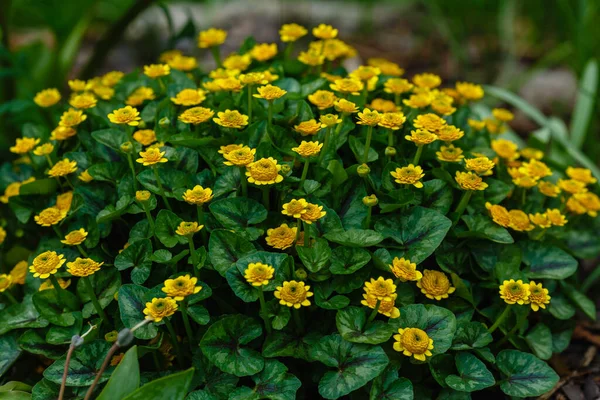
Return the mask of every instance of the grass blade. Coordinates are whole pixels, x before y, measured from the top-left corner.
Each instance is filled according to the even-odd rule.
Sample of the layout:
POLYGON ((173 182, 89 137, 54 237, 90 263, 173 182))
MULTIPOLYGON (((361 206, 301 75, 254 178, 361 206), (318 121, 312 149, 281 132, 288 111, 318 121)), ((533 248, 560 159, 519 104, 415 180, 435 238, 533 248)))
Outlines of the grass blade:
POLYGON ((598 86, 598 64, 596 60, 592 59, 587 63, 579 84, 577 99, 570 126, 571 138, 571 143, 575 148, 580 149, 583 145, 593 114, 593 108, 598 86))

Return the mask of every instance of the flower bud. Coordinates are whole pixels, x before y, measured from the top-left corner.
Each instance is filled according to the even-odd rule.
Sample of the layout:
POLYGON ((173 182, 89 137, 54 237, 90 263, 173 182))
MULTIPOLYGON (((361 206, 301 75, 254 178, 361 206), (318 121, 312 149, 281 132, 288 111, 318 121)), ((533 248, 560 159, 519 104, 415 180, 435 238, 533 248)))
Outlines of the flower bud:
POLYGON ((290 172, 291 168, 288 164, 282 164, 281 167, 281 173, 284 174, 288 174, 290 172))
POLYGON ((104 339, 105 337, 105 340, 112 343, 116 341, 118 337, 118 331, 117 333, 116 329, 105 334, 104 339))
POLYGON ((370 172, 370 169, 367 164, 363 164, 359 166, 358 165, 357 171, 358 175, 363 178, 368 176, 370 172))
POLYGON ((388 146, 385 150, 385 155, 389 157, 392 157, 396 155, 397 153, 396 149, 394 147, 388 146))
POLYGON ((121 347, 125 347, 127 346, 133 341, 134 337, 132 332, 129 328, 125 328, 119 332, 117 337, 117 341, 116 341, 120 348, 121 347))
POLYGON ((140 119, 139 124, 137 127, 138 129, 142 129, 146 128, 146 124, 145 121, 141 120, 140 119))
POLYGON ((171 123, 170 119, 167 117, 163 117, 163 118, 159 120, 159 126, 164 127, 166 127, 170 125, 171 123))
POLYGON ((140 202, 144 202, 148 200, 150 200, 149 199, 151 195, 149 191, 145 190, 140 190, 142 191, 137 191, 135 195, 136 200, 140 202))
POLYGON ((128 153, 132 151, 133 147, 132 143, 128 141, 121 144, 120 148, 124 153, 128 153))
POLYGON ((362 201, 365 206, 372 207, 376 206, 378 204, 378 200, 375 194, 371 194, 373 195, 363 197, 362 201))
POLYGON ((295 271, 295 278, 299 280, 304 280, 306 279, 308 275, 306 270, 302 268, 300 268, 295 271))
POLYGON ((84 343, 84 340, 81 336, 77 335, 73 335, 71 339, 71 346, 75 347, 76 348, 80 346, 84 343))

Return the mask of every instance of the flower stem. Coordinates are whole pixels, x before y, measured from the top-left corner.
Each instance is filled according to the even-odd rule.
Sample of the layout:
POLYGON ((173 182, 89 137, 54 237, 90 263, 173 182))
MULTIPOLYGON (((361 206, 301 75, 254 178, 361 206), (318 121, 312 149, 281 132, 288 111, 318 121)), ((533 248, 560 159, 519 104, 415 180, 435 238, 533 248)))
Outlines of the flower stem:
POLYGON ((135 171, 135 167, 133 163, 132 158, 130 153, 126 153, 127 158, 130 169, 131 169, 133 181, 134 190, 137 191, 138 189, 136 175, 135 171))
POLYGON ((364 221, 364 229, 370 229, 370 226, 372 214, 372 207, 369 206, 367 211, 367 215, 364 221))
POLYGON ((304 182, 306 179, 308 173, 309 165, 309 161, 310 160, 306 159, 304 165, 302 173, 301 178, 299 185, 299 189, 302 189, 304 182))
POLYGON ((49 278, 53 286, 57 292, 57 299, 59 303, 63 308, 64 306, 63 296, 62 292, 63 290, 55 276, 51 274, 49 278))
POLYGON ((184 368, 183 361, 183 354, 179 345, 175 331, 171 323, 167 318, 162 319, 164 320, 165 324, 173 342, 173 347, 174 345, 177 355, 179 367, 183 369, 184 368))
POLYGON ((363 103, 365 106, 366 107, 368 95, 368 84, 366 81, 364 84, 362 96, 363 96, 363 103))
POLYGON ((368 161, 368 156, 370 148, 371 139, 372 139, 373 126, 369 124, 367 132, 367 136, 363 158, 362 164, 366 164, 368 161))
POLYGON ((468 204, 473 192, 469 190, 470 191, 465 191, 461 198, 461 199, 455 211, 455 219, 453 225, 453 226, 457 224, 465 210, 468 204))
POLYGON ((290 56, 292 52, 294 42, 288 42, 288 43, 284 51, 284 60, 287 60, 290 56))
POLYGON ((53 163, 49 154, 46 154, 45 156, 50 168, 54 167, 53 166, 53 163))
POLYGON ((200 232, 203 243, 205 246, 207 243, 207 233, 205 223, 205 219, 204 210, 202 206, 197 206, 197 212, 198 224, 204 226, 200 232))
POLYGON ((6 290, 3 292, 11 304, 18 304, 18 303, 14 296, 7 290, 6 290))
POLYGON ((396 106, 399 106, 400 100, 400 94, 396 93, 394 96, 394 102, 396 106))
POLYGON ((220 50, 219 46, 214 46, 210 48, 210 49, 216 64, 217 64, 218 68, 222 66, 222 64, 220 56, 220 50))
POLYGON ((252 122, 252 85, 248 85, 247 88, 247 92, 248 112, 248 123, 251 124, 252 122))
POLYGON ((150 227, 153 233, 154 233, 155 224, 151 213, 145 200, 144 202, 141 202, 144 210, 150 227))
POLYGON ((417 145, 417 151, 414 157, 413 161, 413 165, 417 166, 423 151, 423 145, 419 145, 418 147, 417 145))
POLYGON ((270 128, 272 127, 273 109, 273 103, 272 101, 268 101, 268 127, 270 128))
POLYGON ((324 158, 326 153, 329 146, 330 136, 332 127, 327 127, 325 134, 323 145, 319 157, 319 164, 324 158))
POLYGON ((270 204, 269 187, 265 185, 262 189, 262 197, 263 203, 268 213, 270 206, 270 204))
POLYGON ((56 225, 52 225, 52 227, 59 238, 59 240, 64 240, 65 238, 60 230, 60 228, 56 225))
POLYGON ((337 137, 341 131, 343 125, 347 114, 346 113, 342 113, 340 117, 341 122, 337 124, 336 128, 334 132, 334 137, 338 138, 337 137))
POLYGON ((83 248, 81 245, 78 245, 76 246, 79 251, 82 255, 83 257, 87 258, 89 257, 87 253, 83 248))
POLYGON ((194 271, 195 275, 199 278, 199 274, 198 265, 199 263, 198 256, 195 249, 195 245, 194 244, 192 235, 188 235, 187 238, 188 238, 189 248, 191 256, 194 271))
POLYGON ((368 325, 374 320, 379 310, 379 308, 381 304, 381 300, 377 300, 375 307, 371 313, 364 326, 363 329, 363 331, 366 327, 368 325))
POLYGON ((180 304, 181 311, 185 329, 186 333, 188 337, 188 342, 190 347, 190 351, 194 352, 193 351, 193 334, 190 323, 187 308, 187 300, 183 300, 180 304))
POLYGON ((510 310, 510 305, 507 305, 502 313, 495 322, 488 330, 489 333, 493 333, 500 325, 503 321, 508 315, 510 310))
POLYGON ((299 217, 297 220, 297 227, 296 238, 296 242, 298 242, 302 228, 302 221, 299 217))
POLYGON ((240 171, 241 180, 242 196, 244 197, 248 197, 248 188, 247 181, 245 175, 246 168, 243 166, 241 166, 239 167, 240 171))
POLYGON ((390 129, 388 131, 388 145, 389 147, 393 147, 394 145, 394 130, 390 129))
POLYGON ((260 314, 264 322, 266 331, 267 331, 267 335, 271 335, 272 331, 272 328, 267 314, 266 303, 264 298, 263 285, 258 288, 259 295, 260 309, 261 307, 260 314))
POLYGON ((170 211, 172 211, 172 209, 165 194, 163 186, 157 169, 155 166, 151 166, 154 172, 155 178, 157 182, 157 186, 159 187, 159 192, 165 203, 165 204, 170 211))
MULTIPOLYGON (((304 224, 304 246, 306 247, 310 247, 310 231, 309 226, 305 221, 304 224)), ((301 219, 298 220, 301 221, 301 219)))
POLYGON ((90 278, 87 276, 82 278, 88 292, 89 292, 92 303, 96 311, 101 318, 104 323, 108 326, 110 326, 110 322, 107 316, 102 308, 94 291, 90 278))
POLYGON ((292 312, 294 320, 294 321, 300 333, 304 331, 304 325, 301 318, 300 313, 300 309, 293 308, 292 312))
POLYGON ((66 174, 64 177, 66 182, 67 182, 68 186, 72 189, 74 189, 74 187, 69 178, 66 174))

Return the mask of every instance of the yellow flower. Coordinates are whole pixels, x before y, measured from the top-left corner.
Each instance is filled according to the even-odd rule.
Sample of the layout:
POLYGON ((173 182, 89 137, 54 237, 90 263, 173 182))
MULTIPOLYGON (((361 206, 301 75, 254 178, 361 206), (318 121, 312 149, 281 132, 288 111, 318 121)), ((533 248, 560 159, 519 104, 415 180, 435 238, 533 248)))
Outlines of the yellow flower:
POLYGON ((325 90, 318 90, 312 94, 308 96, 308 100, 314 105, 321 110, 324 110, 333 106, 336 102, 337 98, 333 92, 325 90))
POLYGON ((260 62, 264 62, 269 60, 276 56, 278 51, 276 43, 267 44, 269 43, 263 43, 261 44, 256 44, 250 51, 250 55, 256 60, 260 62))
POLYGON ((170 297, 177 301, 182 301, 186 297, 199 292, 202 290, 202 286, 195 286, 198 280, 196 277, 192 277, 188 274, 181 276, 174 279, 168 279, 164 282, 164 286, 161 290, 165 293, 170 297))
POLYGON ((330 84, 330 88, 335 91, 345 94, 359 95, 361 91, 362 91, 364 87, 364 83, 359 80, 351 78, 343 78, 337 79, 334 83, 330 84))
POLYGON ((34 277, 44 279, 48 278, 51 274, 55 274, 58 270, 66 261, 63 255, 59 255, 54 251, 45 251, 34 258, 32 265, 28 267, 34 277))
POLYGON ((423 277, 417 282, 417 286, 426 297, 430 299, 440 300, 446 298, 455 291, 455 288, 451 286, 450 282, 445 274, 441 271, 425 270, 423 272, 423 277))
POLYGON ((382 115, 378 124, 379 126, 393 130, 399 130, 406 121, 406 116, 401 112, 386 112, 382 115))
POLYGON ((563 226, 568 222, 565 216, 563 215, 559 209, 547 209, 546 211, 546 215, 551 224, 555 226, 563 226))
POLYGON ((322 128, 322 124, 321 123, 317 123, 315 119, 311 119, 311 120, 301 122, 300 124, 294 126, 294 130, 299 133, 303 136, 314 135, 316 135, 321 128, 322 128))
POLYGON ((495 163, 487 157, 478 157, 470 159, 465 159, 466 169, 474 172, 480 175, 484 176, 491 175, 494 167, 495 163))
POLYGON ((245 71, 249 67, 252 62, 252 57, 248 54, 241 55, 237 54, 231 54, 223 61, 223 65, 226 69, 230 70, 245 71))
POLYGON ((448 146, 441 146, 440 151, 436 153, 438 160, 448 162, 460 162, 464 158, 462 149, 455 147, 452 144, 448 146))
POLYGON ((11 275, 5 274, 0 274, 0 294, 8 289, 9 289, 13 282, 13 279, 11 275))
POLYGON ((461 189, 466 190, 485 190, 488 186, 482 179, 480 176, 471 172, 463 172, 457 171, 456 174, 455 179, 461 189))
POLYGON ((220 90, 234 92, 240 92, 243 88, 242 82, 238 78, 234 77, 229 77, 225 78, 220 78, 215 80, 214 83, 217 84, 220 90))
POLYGON ((339 99, 334 102, 334 106, 336 111, 347 114, 355 113, 358 112, 358 108, 355 103, 349 101, 345 99, 339 99))
MULTIPOLYGON (((3 196, 0 196, 0 201, 5 204, 7 204, 9 200, 10 197, 18 196, 20 191, 20 186, 23 184, 20 182, 11 182, 6 188, 3 196)), ((2 230, 0 230, 1 234, 2 230)), ((2 237, 0 234, 0 238, 2 237)), ((0 239, 0 243, 2 242, 0 239)), ((0 229, 2 229, 1 226, 0 229)))
POLYGON ((149 200, 151 196, 151 194, 149 191, 145 190, 139 190, 141 191, 136 191, 135 196, 136 200, 140 202, 144 202, 149 200))
POLYGON ((173 50, 168 50, 161 53, 159 57, 159 61, 164 62, 168 62, 176 57, 184 55, 183 54, 181 50, 175 49, 171 49, 173 50))
POLYGON ((582 193, 587 192, 586 184, 580 181, 572 179, 559 179, 558 183, 557 183, 559 188, 569 193, 574 194, 582 193))
POLYGON ((56 204, 55 207, 66 212, 68 212, 71 206, 72 201, 73 197, 73 193, 74 192, 70 191, 64 193, 57 196, 56 204))
POLYGON ((549 290, 542 287, 542 283, 536 283, 533 281, 529 281, 529 294, 528 301, 533 311, 537 312, 540 308, 545 309, 546 305, 550 303, 551 296, 549 296, 549 290))
POLYGON ((184 236, 191 236, 195 233, 199 232, 204 226, 205 225, 199 225, 198 222, 188 222, 182 221, 178 226, 175 232, 177 235, 184 236))
POLYGON ((180 55, 174 57, 166 63, 171 67, 176 70, 183 71, 190 71, 197 67, 198 64, 196 59, 193 57, 191 57, 180 55))
POLYGON ((274 158, 270 157, 268 158, 263 158, 251 163, 246 166, 247 170, 245 174, 248 178, 248 182, 258 185, 268 185, 283 182, 283 176, 279 174, 281 167, 274 158))
POLYGON ((64 112, 61 116, 60 120, 59 125, 65 127, 71 127, 76 126, 85 121, 87 117, 81 110, 77 110, 70 108, 69 110, 64 112))
POLYGON ((89 183, 90 182, 94 179, 92 175, 89 173, 87 169, 85 170, 79 174, 78 179, 83 182, 85 183, 89 183))
POLYGON ((508 122, 513 121, 514 117, 513 113, 506 109, 502 108, 495 108, 493 109, 492 110, 492 115, 498 120, 504 122, 508 122))
POLYGON ((517 231, 532 231, 535 227, 531 223, 529 218, 526 213, 520 210, 510 210, 509 213, 510 218, 510 222, 509 227, 517 231))
POLYGON ((21 284, 21 285, 25 284, 25 281, 28 269, 28 265, 27 261, 24 261, 24 260, 17 263, 10 272, 10 275, 14 284, 21 284))
POLYGON ((551 169, 544 163, 537 160, 533 159, 528 162, 524 162, 520 168, 519 166, 519 171, 523 174, 531 177, 535 179, 540 179, 552 175, 551 169))
POLYGON ((548 217, 545 213, 537 213, 533 214, 529 214, 530 221, 534 224, 544 229, 548 228, 552 226, 552 224, 548 217))
POLYGON ((146 87, 138 87, 133 93, 129 95, 125 102, 126 105, 133 106, 138 106, 142 105, 144 101, 149 100, 155 99, 155 94, 152 88, 146 87))
POLYGON ((412 357, 419 361, 426 361, 426 358, 432 356, 431 350, 434 349, 433 339, 429 338, 426 332, 418 328, 400 328, 397 335, 394 335, 395 343, 394 341, 393 348, 395 351, 403 353, 407 357, 412 357))
POLYGON ((405 139, 410 141, 414 143, 418 146, 422 146, 433 142, 437 140, 437 135, 427 130, 422 129, 419 129, 411 131, 411 135, 405 135, 405 139))
POLYGON ((521 280, 509 279, 511 280, 505 280, 499 288, 500 297, 508 304, 517 304, 521 305, 529 303, 530 289, 529 284, 525 283, 521 280))
POLYGON ((496 140, 492 140, 491 145, 492 149, 496 152, 497 155, 506 160, 516 160, 519 156, 518 150, 518 146, 514 143, 510 141, 502 139, 498 139, 496 140))
POLYGON ((278 299, 280 304, 297 309, 301 308, 301 306, 310 306, 311 302, 307 298, 313 296, 313 293, 309 291, 310 286, 304 284, 304 282, 298 282, 293 280, 291 281, 284 281, 282 286, 277 287, 274 296, 278 299))
POLYGON ((147 302, 144 310, 143 311, 144 315, 146 315, 146 319, 149 319, 155 322, 160 322, 164 318, 171 316, 178 310, 178 306, 176 300, 170 297, 163 298, 153 298, 151 302, 147 302))
POLYGON ((361 300, 361 304, 375 310, 378 301, 380 302, 378 312, 379 313, 393 319, 400 317, 400 311, 395 305, 395 301, 397 297, 395 293, 390 296, 389 299, 379 300, 374 296, 364 293, 363 296, 363 300, 361 300))
POLYGON ((431 113, 426 113, 428 114, 423 114, 419 115, 414 119, 413 123, 414 127, 426 130, 430 132, 435 133, 444 127, 448 123, 444 119, 436 115, 431 113))
POLYGON ((378 76, 381 74, 381 70, 379 68, 371 66, 360 66, 348 75, 351 77, 367 83, 371 81, 375 82, 378 80, 378 76))
POLYGON ((365 108, 362 112, 358 112, 358 119, 357 124, 371 126, 376 126, 381 120, 381 114, 377 111, 374 110, 372 111, 367 108, 365 108))
POLYGON ((401 282, 416 281, 420 280, 423 276, 421 272, 416 269, 416 263, 411 263, 409 259, 394 257, 391 265, 389 265, 391 271, 397 279, 398 278, 401 282))
POLYGON ((464 99, 468 101, 473 101, 481 99, 484 95, 484 89, 479 85, 467 82, 457 82, 455 87, 460 96, 464 99))
POLYGON ((33 138, 26 137, 22 138, 17 138, 15 146, 10 147, 10 152, 17 154, 25 154, 33 150, 38 143, 40 142, 40 138, 33 138))
POLYGON ((46 227, 52 226, 57 224, 65 218, 66 218, 67 210, 62 210, 56 207, 51 207, 43 210, 37 215, 34 218, 35 222, 39 225, 46 227))
POLYGON ((547 181, 541 181, 537 184, 539 192, 546 196, 556 198, 561 191, 560 188, 551 182, 547 181))
POLYGON ((66 235, 64 240, 61 240, 61 243, 72 246, 74 246, 82 244, 86 239, 88 235, 88 232, 83 228, 78 229, 80 230, 75 230, 70 232, 66 235))
POLYGON ((251 72, 246 74, 242 74, 238 76, 239 81, 244 84, 247 85, 267 84, 269 81, 265 78, 265 74, 261 72, 251 72))
POLYGON ((305 212, 300 215, 301 219, 308 224, 311 224, 316 221, 325 216, 327 212, 322 211, 323 207, 312 203, 308 203, 305 209, 305 212))
POLYGON ((247 282, 256 287, 264 286, 269 284, 269 282, 273 277, 275 271, 273 267, 269 265, 258 262, 256 263, 250 263, 245 271, 245 275, 244 276, 247 282))
POLYGON ((146 166, 151 166, 160 163, 164 163, 168 162, 168 159, 164 157, 165 153, 156 148, 149 148, 145 151, 139 152, 140 158, 135 161, 146 166))
POLYGON ((113 97, 115 92, 113 88, 108 87, 104 86, 93 87, 93 92, 99 97, 104 100, 109 100, 113 97))
POLYGON ((198 124, 203 123, 209 120, 214 115, 214 111, 208 108, 200 107, 193 107, 186 110, 181 114, 179 115, 178 119, 184 123, 197 125, 198 124))
POLYGON ((414 76, 412 80, 414 84, 420 88, 433 89, 437 87, 441 84, 441 78, 437 75, 430 73, 425 73, 421 74, 418 74, 414 76))
POLYGON ((321 127, 324 128, 330 128, 342 122, 342 120, 335 114, 326 114, 320 116, 319 121, 321 123, 321 127))
POLYGON ((567 167, 566 173, 571 179, 582 182, 586 184, 592 184, 597 182, 597 179, 593 177, 591 171, 585 168, 581 168, 567 167))
POLYGON ((380 69, 382 74, 386 75, 395 76, 400 76, 404 74, 404 70, 397 64, 386 59, 380 58, 369 58, 366 63, 371 66, 377 67, 380 69))
POLYGON ((378 300, 391 300, 391 295, 396 293, 396 286, 391 279, 385 279, 382 277, 380 277, 376 280, 372 278, 370 282, 365 282, 364 290, 369 296, 373 296, 378 300))
POLYGON ((50 177, 60 177, 68 175, 77 171, 77 161, 71 161, 66 158, 59 161, 47 172, 50 177))
POLYGON ((54 105, 60 101, 61 97, 60 93, 57 89, 53 88, 49 88, 41 91, 36 94, 34 98, 34 101, 38 106, 46 108, 54 105))
POLYGON ((50 143, 45 143, 45 144, 38 146, 34 149, 33 153, 38 156, 43 156, 48 155, 52 153, 54 149, 54 146, 50 143))
POLYGON ((120 71, 111 71, 107 73, 101 78, 101 81, 102 85, 106 86, 111 87, 115 86, 122 78, 124 75, 124 73, 120 71))
POLYGON ((510 213, 506 208, 500 205, 493 205, 486 201, 485 206, 493 220, 497 224, 503 227, 509 227, 511 223, 510 213))
POLYGON ((58 127, 54 129, 51 133, 50 140, 54 140, 61 141, 65 140, 71 137, 76 135, 76 130, 72 128, 68 127, 58 126, 58 127))
POLYGON ((218 153, 223 155, 224 156, 229 153, 233 151, 242 149, 245 146, 241 144, 231 144, 224 146, 220 146, 220 148, 218 151, 218 153))
POLYGON ((468 119, 468 125, 473 129, 477 131, 480 131, 484 129, 486 125, 485 122, 486 121, 479 121, 471 119, 468 119))
POLYGON ((148 65, 144 66, 144 74, 149 77, 153 79, 160 78, 158 77, 166 76, 170 74, 170 66, 166 64, 150 64, 152 65, 148 65))
POLYGON ((150 129, 142 129, 144 130, 139 130, 134 133, 133 135, 133 139, 144 146, 148 146, 157 141, 156 136, 154 130, 150 129))
POLYGON ((521 150, 521 156, 527 159, 532 160, 530 159, 540 160, 544 157, 544 152, 540 150, 533 148, 528 147, 521 150))
POLYGON ((70 99, 69 104, 74 107, 80 109, 87 109, 95 107, 97 103, 97 100, 95 96, 89 93, 82 93, 74 96, 70 99))
POLYGON ((302 199, 294 199, 287 203, 283 204, 282 208, 282 214, 285 215, 290 216, 294 218, 301 218, 302 214, 307 212, 308 203, 305 199, 301 198, 302 199))
POLYGON ((203 102, 206 98, 206 92, 201 89, 184 89, 178 92, 176 96, 170 98, 173 103, 178 105, 189 106, 197 105, 203 102))
POLYGON ((334 28, 331 25, 321 24, 312 29, 312 34, 316 37, 320 39, 331 39, 336 38, 338 34, 338 30, 334 28))
POLYGON ((68 83, 70 89, 75 92, 81 92, 85 90, 86 88, 86 82, 82 80, 74 79, 76 80, 69 80, 68 83))
POLYGON ((301 156, 305 157, 309 157, 317 155, 322 150, 323 144, 317 141, 313 142, 302 141, 298 147, 293 147, 292 150, 301 156))
POLYGON ((572 199, 577 202, 584 207, 587 214, 592 217, 596 217, 600 208, 600 198, 594 193, 586 192, 584 193, 578 193, 573 195, 570 200, 572 199))
MULTIPOLYGON (((45 280, 39 287, 38 291, 50 290, 55 288, 50 280, 45 280)), ((71 283, 71 279, 66 279, 58 278, 57 280, 59 284, 59 286, 63 289, 65 289, 69 287, 71 283)))
POLYGON ((137 109, 130 106, 126 106, 126 107, 115 110, 111 113, 107 115, 111 123, 118 124, 126 124, 130 126, 135 126, 139 125, 141 118, 137 109))
POLYGON ((307 34, 307 29, 300 25, 293 23, 287 24, 282 25, 279 31, 279 34, 282 42, 294 42, 307 34))
POLYGON ((224 157, 227 161, 224 162, 224 164, 230 166, 234 165, 239 166, 246 166, 250 164, 254 161, 256 150, 246 146, 243 146, 239 148, 223 154, 224 157))
POLYGON ((384 84, 384 91, 387 93, 399 95, 407 92, 412 90, 413 86, 408 80, 399 78, 392 78, 387 80, 384 84))
POLYGON ((254 97, 264 99, 270 101, 281 98, 283 96, 288 92, 276 86, 268 85, 262 86, 257 88, 258 94, 253 94, 254 97))
POLYGON ((423 188, 423 183, 419 181, 424 177, 423 169, 419 166, 414 166, 413 164, 409 164, 409 166, 400 168, 396 168, 396 170, 391 172, 390 173, 393 178, 395 178, 395 182, 401 184, 413 185, 417 188, 423 188))
POLYGON ((0 245, 5 241, 7 234, 5 229, 1 227, 0 228, 0 245))
POLYGON ((379 98, 374 98, 371 103, 366 106, 370 109, 378 111, 384 113, 394 113, 399 111, 399 108, 393 101, 379 98))
POLYGON ((508 172, 513 179, 513 183, 518 186, 529 189, 537 185, 539 179, 535 177, 529 176, 526 169, 524 169, 520 168, 508 168, 508 172))
POLYGON ((458 140, 464 136, 464 132, 458 128, 452 125, 445 125, 439 129, 436 133, 438 139, 443 141, 447 143, 458 140))
POLYGON ((299 53, 298 57, 298 61, 306 65, 313 66, 323 65, 325 58, 323 54, 315 52, 316 51, 303 51, 299 53))
POLYGON ((213 193, 212 189, 208 188, 204 188, 200 185, 196 185, 193 189, 188 189, 183 195, 183 200, 187 202, 188 204, 200 206, 206 203, 211 201, 213 198, 213 193))
POLYGON ((228 109, 224 112, 218 112, 218 118, 213 118, 214 122, 221 126, 229 128, 236 128, 238 129, 244 126, 248 125, 248 116, 240 113, 236 110, 230 110, 228 109))
POLYGON ((283 223, 279 227, 268 229, 267 232, 266 243, 270 246, 277 249, 284 250, 292 246, 296 238, 297 232, 297 227, 290 228, 287 224, 283 223))
POLYGON ((99 270, 104 263, 102 262, 99 263, 89 258, 83 258, 77 257, 75 261, 67 263, 67 272, 74 276, 80 277, 84 277, 92 275, 99 270))
POLYGON ((212 28, 200 32, 198 38, 198 48, 208 48, 212 47, 219 46, 224 43, 227 37, 227 32, 221 29, 212 28))

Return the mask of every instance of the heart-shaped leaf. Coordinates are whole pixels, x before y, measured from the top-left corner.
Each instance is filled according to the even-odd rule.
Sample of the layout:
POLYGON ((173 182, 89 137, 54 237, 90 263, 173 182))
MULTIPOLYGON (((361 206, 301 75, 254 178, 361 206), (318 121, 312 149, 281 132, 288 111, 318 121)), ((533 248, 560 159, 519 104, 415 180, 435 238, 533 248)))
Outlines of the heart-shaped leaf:
POLYGON ((495 380, 492 374, 487 368, 484 363, 475 356, 466 352, 459 352, 455 358, 456 365, 459 375, 450 375, 446 377, 445 382, 454 390, 466 392, 471 392, 484 389, 495 384, 495 380))
POLYGON ((509 396, 522 397, 533 397, 542 395, 552 389, 559 379, 558 375, 543 361, 531 354, 522 352, 515 350, 503 350, 496 356, 496 366, 502 373, 504 377, 500 384, 502 391, 509 396))
POLYGON ((350 342, 358 343, 377 344, 383 343, 389 340, 395 330, 394 327, 382 321, 375 320, 366 325, 367 319, 367 313, 365 308, 353 307, 349 307, 337 312, 336 317, 336 323, 338 330, 344 339, 350 342))

